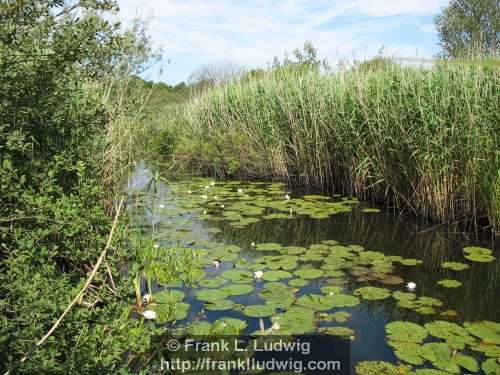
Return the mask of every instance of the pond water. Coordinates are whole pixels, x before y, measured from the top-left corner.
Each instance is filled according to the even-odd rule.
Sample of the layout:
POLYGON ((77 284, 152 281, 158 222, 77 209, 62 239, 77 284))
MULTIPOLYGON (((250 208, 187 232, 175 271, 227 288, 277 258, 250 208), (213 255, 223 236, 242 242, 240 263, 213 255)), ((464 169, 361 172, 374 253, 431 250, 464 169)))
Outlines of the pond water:
MULTIPOLYGON (((500 325, 483 321, 500 322, 500 262, 498 241, 487 235, 469 237, 444 226, 432 227, 416 220, 371 208, 355 200, 338 196, 300 195, 288 190, 285 184, 197 179, 172 183, 152 182, 153 174, 140 164, 129 182, 128 210, 142 238, 154 238, 153 255, 154 268, 150 288, 157 301, 157 322, 171 328, 186 325, 195 320, 204 329, 228 316, 242 322, 240 333, 249 334, 264 329, 267 334, 325 332, 350 339, 352 369, 360 361, 381 361, 412 364, 415 368, 439 368, 454 373, 482 373, 477 367, 487 360, 486 371, 496 371, 496 358, 500 356, 500 325), (191 249, 182 256, 191 257, 189 268, 162 273, 162 262, 177 257, 161 250, 179 247, 191 249), (414 326, 385 326, 391 322, 413 322, 424 328, 425 338, 409 339, 397 335, 414 326), (411 355, 428 342, 448 343, 451 357, 432 347, 436 353, 411 355), (165 299, 181 304, 176 311, 160 309, 165 299), (408 290, 408 283, 415 283, 415 290, 408 290), (457 353, 467 360, 454 360, 457 353), (480 322, 471 327, 468 322, 480 322)), ((142 293, 148 293, 144 283, 142 293)))

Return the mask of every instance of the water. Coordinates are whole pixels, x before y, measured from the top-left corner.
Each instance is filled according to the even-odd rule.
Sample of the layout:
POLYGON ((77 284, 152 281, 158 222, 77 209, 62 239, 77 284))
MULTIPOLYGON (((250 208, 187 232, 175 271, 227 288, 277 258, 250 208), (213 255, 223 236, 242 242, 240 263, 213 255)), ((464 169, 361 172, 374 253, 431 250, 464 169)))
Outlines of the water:
MULTIPOLYGON (((417 284, 415 295, 437 298, 444 306, 435 308, 435 314, 427 315, 396 306, 396 300, 392 298, 371 301, 362 299, 358 306, 347 308, 335 308, 329 312, 342 311, 350 312, 351 316, 345 323, 318 322, 318 327, 335 325, 348 327, 354 330, 355 338, 351 343, 351 364, 369 360, 381 360, 393 363, 399 362, 393 349, 386 344, 385 326, 388 322, 400 320, 423 324, 435 320, 447 320, 461 325, 465 321, 489 320, 496 322, 500 321, 499 274, 500 270, 499 243, 489 235, 468 236, 445 226, 432 227, 413 218, 399 217, 392 212, 364 213, 362 204, 355 204, 350 211, 335 214, 326 219, 314 219, 309 216, 292 214, 294 219, 278 219, 260 220, 243 228, 236 228, 227 220, 221 220, 223 212, 229 209, 234 197, 220 197, 203 200, 200 196, 209 194, 220 185, 204 189, 205 181, 169 185, 165 183, 149 184, 153 175, 142 164, 137 169, 130 182, 129 210, 145 236, 153 237, 162 246, 168 247, 180 243, 183 247, 202 248, 213 242, 242 247, 237 257, 253 261, 263 255, 276 254, 267 252, 255 252, 250 243, 277 243, 283 246, 307 246, 327 240, 335 240, 344 245, 361 245, 365 250, 382 252, 387 256, 398 256, 423 260, 423 265, 407 266, 394 262, 393 274, 403 278, 405 283, 397 285, 385 285, 375 281, 361 282, 347 272, 343 293, 351 295, 357 288, 369 285, 388 289, 392 292, 405 290, 406 283, 411 281, 417 284), (492 249, 497 260, 489 263, 467 262, 461 249, 467 246, 478 246, 492 249), (454 261, 470 265, 469 269, 461 271, 442 269, 441 263, 454 261), (436 283, 443 279, 455 279, 463 284, 457 288, 444 288, 436 283), (211 217, 207 220, 196 219, 207 209, 211 217), (207 228, 219 228, 220 233, 208 233, 207 228), (449 310, 455 311, 456 316, 440 314, 449 310), (221 208, 222 204, 229 207, 221 208)), ((219 311, 206 311, 202 313, 207 321, 212 322, 222 317, 233 317, 247 321, 246 334, 259 330, 259 318, 249 317, 237 310, 219 311)), ((180 287, 186 294, 184 301, 191 305, 187 318, 175 324, 185 324, 199 317, 204 303, 195 298, 196 287, 180 287)), ((243 306, 265 303, 258 295, 266 283, 261 280, 252 283, 256 290, 249 294, 230 297, 232 301, 243 306)), ((320 288, 326 284, 328 278, 320 278, 311 281, 296 293, 297 298, 308 293, 321 294, 320 288)), ((234 261, 221 262, 220 268, 210 264, 203 266, 207 278, 219 276, 223 271, 234 268, 234 261)), ((246 191, 247 185, 234 185, 223 189, 227 191, 242 188, 246 191)), ((481 362, 484 358, 480 353, 468 351, 481 362)), ((269 316, 263 319, 266 329, 272 325, 269 316)), ((275 195, 277 200, 283 200, 284 193, 275 195)), ((156 292, 166 288, 155 284, 156 292)), ((259 189, 267 185, 249 185, 259 189)), ((277 211, 267 208, 265 213, 277 211)), ((279 281, 286 284, 286 280, 279 281)))

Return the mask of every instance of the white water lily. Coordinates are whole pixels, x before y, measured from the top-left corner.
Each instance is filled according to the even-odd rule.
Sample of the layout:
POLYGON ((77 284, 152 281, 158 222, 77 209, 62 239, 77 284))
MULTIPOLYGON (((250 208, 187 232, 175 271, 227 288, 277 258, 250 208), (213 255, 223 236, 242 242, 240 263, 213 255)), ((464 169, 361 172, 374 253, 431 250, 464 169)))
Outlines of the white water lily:
POLYGON ((152 302, 152 298, 153 299, 151 294, 148 293, 146 294, 142 297, 142 302, 148 304, 152 302))
POLYGON ((218 197, 216 196, 213 197, 214 200, 218 200, 218 197))
POLYGON ((153 246, 154 249, 158 249, 159 248, 159 244, 156 244, 156 242, 153 246))
POLYGON ((193 192, 190 190, 188 190, 187 193, 190 194, 193 192))
POLYGON ((252 242, 251 245, 251 247, 255 247, 256 246, 254 242, 252 242))
POLYGON ((265 272, 258 270, 260 271, 255 271, 254 274, 254 278, 259 280, 260 279, 263 277, 264 273, 265 272))
POLYGON ((203 213, 203 215, 206 215, 207 214, 207 210, 204 210, 203 213))
POLYGON ((217 268, 220 266, 220 262, 218 260, 214 260, 213 263, 216 269, 217 268))
POLYGON ((207 198, 208 200, 208 196, 206 195, 201 195, 201 198, 206 200, 207 198))
POLYGON ((220 206, 222 209, 226 207, 225 206, 224 204, 220 204, 222 205, 220 206))
POLYGON ((157 313, 155 311, 151 310, 145 310, 143 313, 144 318, 149 319, 149 320, 156 319, 157 315, 157 313))
POLYGON ((203 188, 206 190, 210 189, 209 188, 209 186, 207 185, 203 188))
POLYGON ((286 200, 290 200, 290 196, 287 194, 285 194, 285 198, 286 200))
POLYGON ((237 191, 239 193, 243 193, 243 189, 242 188, 238 188, 237 191))
POLYGON ((214 180, 213 182, 212 180, 210 183, 210 186, 214 186, 215 184, 214 180))
POLYGON ((406 286, 409 291, 411 292, 415 290, 417 285, 415 284, 417 283, 412 282, 408 282, 406 286))
POLYGON ((278 323, 274 323, 271 328, 271 330, 278 330, 280 329, 280 325, 278 323))
POLYGON ((162 204, 160 204, 159 203, 158 208, 162 209, 166 207, 162 204))

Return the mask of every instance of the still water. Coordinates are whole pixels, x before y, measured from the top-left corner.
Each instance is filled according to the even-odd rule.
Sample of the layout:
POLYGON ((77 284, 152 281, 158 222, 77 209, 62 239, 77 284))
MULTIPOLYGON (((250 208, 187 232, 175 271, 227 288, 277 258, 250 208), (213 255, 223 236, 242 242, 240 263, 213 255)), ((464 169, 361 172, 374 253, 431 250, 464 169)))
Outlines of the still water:
MULTIPOLYGON (((392 363, 404 362, 387 343, 386 323, 397 321, 413 322, 422 325, 435 321, 447 321, 461 325, 467 321, 500 321, 500 244, 488 235, 467 235, 446 226, 433 226, 409 217, 400 217, 392 211, 376 210, 354 200, 335 196, 310 196, 305 198, 281 184, 222 182, 209 179, 200 179, 171 183, 164 180, 152 181, 153 174, 140 164, 129 182, 128 212, 143 236, 151 238, 162 248, 179 246, 201 252, 204 261, 199 267, 195 282, 189 284, 175 282, 167 286, 154 282, 153 293, 174 289, 184 292, 183 300, 188 306, 187 315, 174 325, 185 325, 194 320, 212 322, 223 317, 237 318, 247 323, 242 333, 249 334, 259 330, 263 322, 266 330, 278 321, 273 317, 298 305, 315 310, 314 331, 333 326, 350 328, 352 368, 360 361, 380 360, 392 363), (282 303, 262 298, 266 285, 283 284, 285 294, 292 293, 294 301, 282 303), (495 259, 489 262, 476 262, 466 259, 463 249, 471 246, 490 249, 495 259), (219 296, 196 295, 199 291, 216 290, 235 284, 249 286, 249 293, 223 293, 219 296), (430 303, 402 303, 397 293, 409 293, 407 286, 410 282, 416 284, 411 300, 418 301, 420 297, 431 297, 430 303), (337 294, 356 297, 357 301, 340 307, 327 308, 337 294), (308 306, 306 295, 333 297, 308 306), (457 262, 468 267, 459 271, 443 267, 444 262, 457 262), (204 307, 224 299, 224 310, 209 310, 204 307), (273 307, 269 314, 262 310, 252 313, 252 307, 267 304, 273 307), (437 282, 445 279, 458 281, 453 288, 444 287, 437 282), (348 313, 343 319, 326 319, 339 310, 348 313), (322 274, 318 277, 309 269, 319 269, 322 274), (202 283, 208 279, 217 279, 212 285, 202 283), (227 270, 242 270, 242 275, 233 274, 227 270), (256 279, 254 274, 260 270, 264 276, 256 279), (370 286, 376 290, 359 289, 370 286), (324 286, 333 286, 333 292, 324 286)), ((462 353, 473 356, 479 365, 488 357, 467 347, 462 353)), ((414 366, 433 368, 433 364, 425 360, 423 365, 414 366)))

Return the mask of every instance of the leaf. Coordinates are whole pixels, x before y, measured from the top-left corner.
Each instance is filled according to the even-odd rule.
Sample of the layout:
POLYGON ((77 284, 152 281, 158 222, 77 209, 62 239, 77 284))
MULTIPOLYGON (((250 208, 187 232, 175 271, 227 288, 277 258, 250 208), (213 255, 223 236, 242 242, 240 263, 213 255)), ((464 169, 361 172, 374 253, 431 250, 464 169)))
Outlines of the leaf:
POLYGON ((391 296, 391 292, 387 289, 383 288, 371 287, 361 287, 363 288, 359 288, 354 291, 354 295, 362 296, 364 299, 369 300, 378 300, 385 299, 391 296))
POLYGON ((388 323, 385 327, 386 332, 389 336, 389 340, 395 341, 399 341, 417 343, 421 343, 428 335, 427 330, 423 327, 415 323, 402 321, 396 321, 394 322, 388 323))
POLYGON ((222 289, 199 289, 195 294, 195 296, 198 300, 211 302, 225 299, 225 298, 229 297, 230 294, 226 291, 222 289))
POLYGON ((467 264, 456 262, 445 262, 441 264, 442 268, 449 269, 451 269, 455 271, 460 271, 465 270, 470 268, 471 267, 467 264))
POLYGON ((222 288, 223 291, 228 293, 231 296, 235 296, 242 295, 250 293, 254 290, 254 287, 250 284, 232 284, 226 286, 222 288))
POLYGON ((247 316, 252 317, 266 317, 275 314, 275 310, 274 307, 267 305, 249 305, 244 308, 242 312, 247 316))
POLYGON ((324 271, 319 269, 306 268, 302 268, 295 271, 294 274, 295 275, 303 279, 309 280, 310 279, 314 279, 322 277, 324 275, 324 271))
POLYGON ((218 300, 210 302, 209 302, 203 306, 207 310, 217 310, 215 311, 229 310, 233 308, 234 306, 234 302, 230 300, 224 299, 226 300, 218 300))
POLYGON ((456 288, 461 286, 462 284, 462 283, 456 280, 450 279, 445 279, 437 282, 440 285, 447 288, 456 288))

